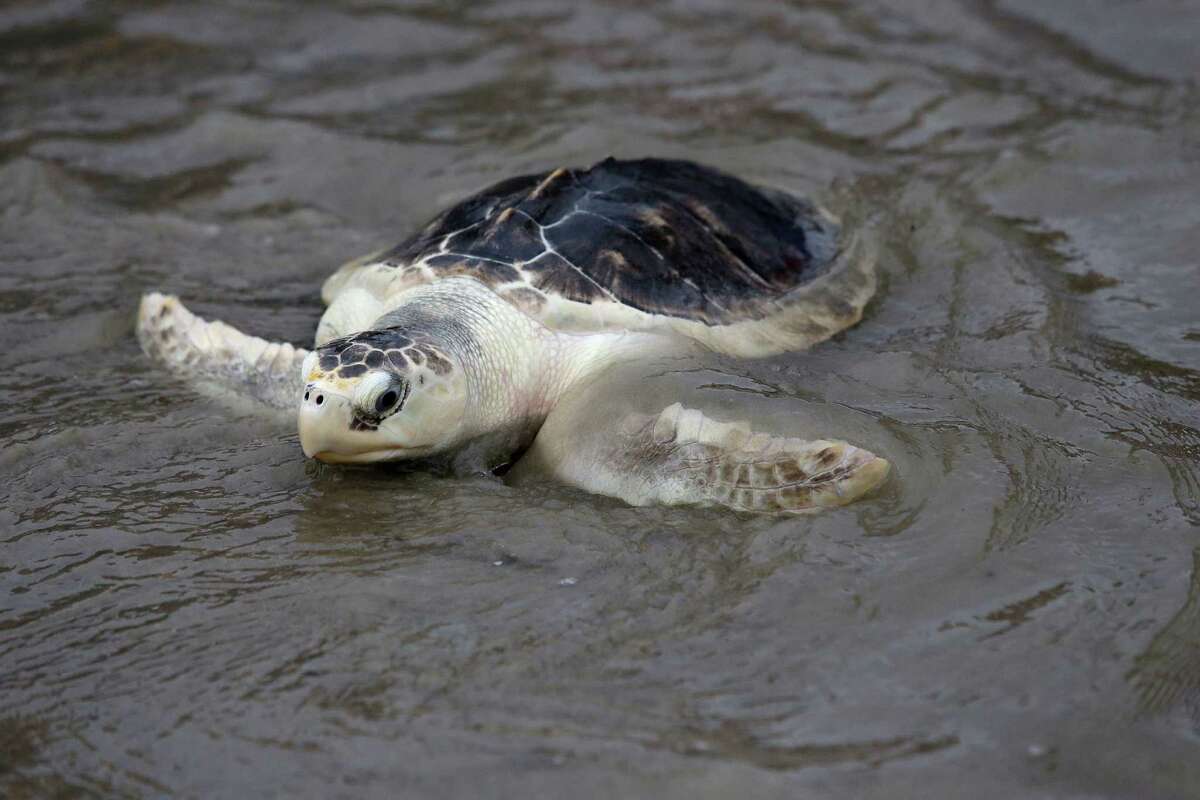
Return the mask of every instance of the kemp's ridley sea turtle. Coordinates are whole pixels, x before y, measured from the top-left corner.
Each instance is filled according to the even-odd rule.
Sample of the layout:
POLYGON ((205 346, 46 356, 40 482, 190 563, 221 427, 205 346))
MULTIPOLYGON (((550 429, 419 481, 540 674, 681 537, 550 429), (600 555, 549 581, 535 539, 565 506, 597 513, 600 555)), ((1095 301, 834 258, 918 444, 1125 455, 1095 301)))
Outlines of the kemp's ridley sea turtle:
POLYGON ((611 386, 627 393, 640 379, 707 352, 751 358, 806 348, 857 322, 875 287, 874 261, 860 237, 810 202, 687 161, 609 159, 588 168, 506 179, 451 207, 398 247, 346 264, 323 284, 325 304, 312 351, 247 336, 229 326, 196 318, 175 297, 149 293, 139 309, 138 335, 146 352, 192 381, 249 395, 269 407, 298 409, 300 439, 305 455, 336 464, 422 458, 442 460, 460 472, 490 471, 517 458, 564 483, 636 504, 709 504, 755 511, 788 511, 848 503, 882 482, 888 462, 846 442, 756 432, 748 421, 695 409, 686 395, 646 411, 624 407, 611 386))

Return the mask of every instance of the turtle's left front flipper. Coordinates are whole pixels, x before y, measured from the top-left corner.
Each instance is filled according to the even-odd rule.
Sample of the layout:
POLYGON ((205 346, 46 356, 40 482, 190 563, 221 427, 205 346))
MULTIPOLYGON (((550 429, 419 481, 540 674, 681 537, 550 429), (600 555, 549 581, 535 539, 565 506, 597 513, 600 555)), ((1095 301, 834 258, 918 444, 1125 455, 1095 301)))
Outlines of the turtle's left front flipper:
POLYGON ((533 460, 559 480, 591 492, 617 497, 635 505, 722 505, 736 510, 756 512, 796 512, 848 504, 881 485, 890 470, 888 462, 865 450, 841 441, 802 439, 753 431, 748 421, 721 422, 676 402, 656 415, 629 414, 612 430, 583 432, 573 440, 554 428, 562 423, 552 415, 524 459, 533 460))
POLYGON ((281 342, 271 342, 247 335, 220 321, 206 321, 189 312, 176 297, 157 293, 143 295, 138 311, 137 334, 143 349, 147 354, 201 389, 220 395, 247 398, 278 411, 296 409, 303 385, 302 364, 309 351, 281 342))

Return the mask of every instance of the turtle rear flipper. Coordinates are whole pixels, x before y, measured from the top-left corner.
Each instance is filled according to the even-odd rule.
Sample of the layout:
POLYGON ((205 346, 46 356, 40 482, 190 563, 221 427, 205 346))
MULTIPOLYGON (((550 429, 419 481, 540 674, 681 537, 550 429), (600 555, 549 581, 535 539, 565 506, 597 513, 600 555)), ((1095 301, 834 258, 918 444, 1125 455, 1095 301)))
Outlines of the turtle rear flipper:
POLYGON ((275 410, 295 410, 303 386, 302 365, 308 351, 284 342, 271 342, 244 334, 226 323, 201 319, 186 309, 177 297, 154 292, 143 296, 138 310, 137 335, 144 351, 176 374, 201 388, 217 394, 248 398, 275 410))

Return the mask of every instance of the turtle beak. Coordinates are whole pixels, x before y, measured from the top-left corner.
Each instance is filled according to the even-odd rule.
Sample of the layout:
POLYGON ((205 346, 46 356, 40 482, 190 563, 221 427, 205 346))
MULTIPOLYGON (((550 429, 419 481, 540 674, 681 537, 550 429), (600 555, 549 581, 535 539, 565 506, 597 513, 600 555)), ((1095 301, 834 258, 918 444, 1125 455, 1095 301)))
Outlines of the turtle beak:
POLYGON ((298 415, 298 426, 301 445, 306 457, 322 459, 323 454, 336 452, 346 449, 347 439, 351 434, 349 427, 352 417, 352 407, 349 399, 318 384, 309 384, 305 388, 298 415))
POLYGON ((418 457, 424 453, 424 449, 403 447, 389 442, 376 431, 354 427, 354 406, 350 399, 330 389, 319 382, 307 384, 299 409, 298 426, 301 446, 306 456, 326 463, 343 464, 363 464, 397 459, 418 457))

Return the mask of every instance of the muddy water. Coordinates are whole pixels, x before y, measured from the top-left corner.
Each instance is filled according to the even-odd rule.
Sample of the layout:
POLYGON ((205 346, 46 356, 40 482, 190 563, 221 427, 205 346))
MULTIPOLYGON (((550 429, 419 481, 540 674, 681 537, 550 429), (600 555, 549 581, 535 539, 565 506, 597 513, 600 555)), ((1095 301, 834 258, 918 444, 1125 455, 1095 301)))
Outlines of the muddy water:
POLYGON ((311 796, 1194 797, 1200 793, 1200 284, 1196 189, 1200 184, 1200 13, 1192 3, 886 2, 824 3, 103 3, 12 2, 0 8, 0 781, 5 796, 311 796), (567 489, 305 464, 294 433, 224 409, 158 373, 137 351, 131 319, 140 291, 177 291, 197 310, 268 337, 306 342, 319 316, 318 283, 340 260, 395 242, 445 203, 512 172, 591 162, 608 154, 685 156, 811 194, 872 227, 882 247, 883 288, 860 326, 809 353, 739 365, 695 383, 694 392, 739 389, 756 413, 827 418, 892 458, 897 474, 875 498, 833 513, 796 519, 630 507, 567 489))

